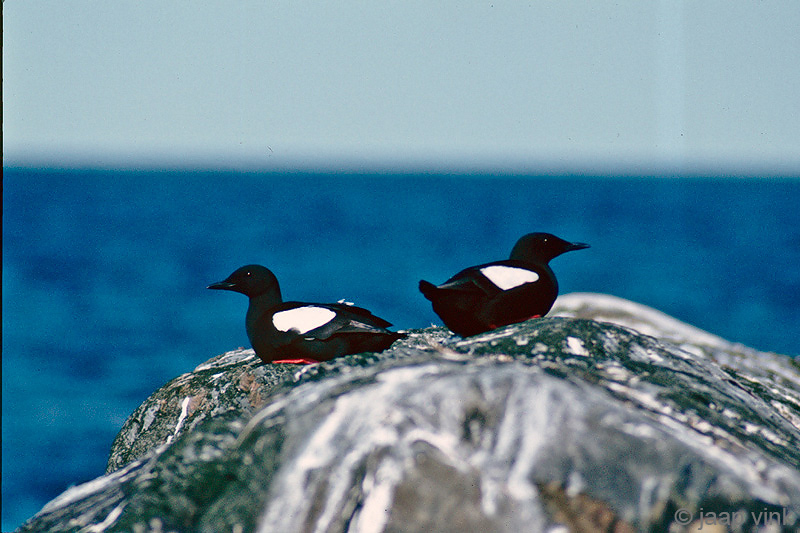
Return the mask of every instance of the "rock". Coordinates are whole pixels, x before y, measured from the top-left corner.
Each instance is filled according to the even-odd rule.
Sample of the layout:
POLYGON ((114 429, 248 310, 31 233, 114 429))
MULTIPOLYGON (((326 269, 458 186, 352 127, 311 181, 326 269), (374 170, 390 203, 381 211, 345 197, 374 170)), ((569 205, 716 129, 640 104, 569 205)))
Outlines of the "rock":
POLYGON ((179 376, 151 395, 127 420, 112 444, 106 472, 110 473, 134 460, 142 458, 150 451, 163 444, 167 444, 185 432, 190 431, 207 419, 225 414, 240 416, 252 415, 264 406, 272 391, 295 372, 297 366, 264 365, 252 350, 239 349, 213 358, 199 366, 191 373, 179 376))
POLYGON ((166 385, 132 415, 114 445, 108 475, 70 489, 44 507, 21 531, 369 531, 550 531, 559 526, 568 531, 704 530, 761 531, 769 518, 776 531, 794 531, 800 523, 800 369, 794 359, 734 345, 637 304, 601 295, 567 295, 558 302, 553 315, 462 340, 439 327, 418 331, 380 355, 362 354, 308 367, 257 365, 248 351, 231 352, 166 385))

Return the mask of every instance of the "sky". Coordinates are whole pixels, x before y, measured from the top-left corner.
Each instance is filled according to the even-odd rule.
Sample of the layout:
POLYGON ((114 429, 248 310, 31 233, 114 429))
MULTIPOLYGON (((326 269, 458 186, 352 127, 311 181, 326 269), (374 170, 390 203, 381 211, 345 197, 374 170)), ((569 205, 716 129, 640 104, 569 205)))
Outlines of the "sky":
POLYGON ((602 2, 395 2, 229 2, 144 0, 133 2, 6 0, 3 4, 3 133, 4 165, 20 165, 293 167, 369 167, 476 168, 506 170, 589 170, 637 172, 658 167, 680 171, 800 173, 800 4, 796 0, 747 2, 714 1, 602 2))

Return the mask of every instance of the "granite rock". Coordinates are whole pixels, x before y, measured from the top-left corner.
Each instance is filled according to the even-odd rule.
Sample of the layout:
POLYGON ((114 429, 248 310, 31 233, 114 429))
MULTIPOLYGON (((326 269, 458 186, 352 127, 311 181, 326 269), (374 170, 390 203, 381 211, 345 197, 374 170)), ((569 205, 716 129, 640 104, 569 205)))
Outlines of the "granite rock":
POLYGON ((223 354, 163 387, 130 417, 115 443, 107 475, 64 492, 22 527, 20 531, 500 531, 688 531, 701 525, 712 531, 795 531, 800 525, 800 365, 790 356, 765 353, 728 342, 638 304, 603 295, 580 294, 562 296, 549 316, 462 340, 437 326, 417 331, 382 354, 361 354, 307 367, 260 365, 248 350, 223 354))

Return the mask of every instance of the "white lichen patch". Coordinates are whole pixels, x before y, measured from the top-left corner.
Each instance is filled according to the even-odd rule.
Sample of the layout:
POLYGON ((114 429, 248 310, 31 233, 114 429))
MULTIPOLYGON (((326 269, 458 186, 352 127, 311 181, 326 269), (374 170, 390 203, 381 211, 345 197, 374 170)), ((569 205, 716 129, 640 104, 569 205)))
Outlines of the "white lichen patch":
POLYGON ((549 347, 547 344, 540 342, 536 342, 531 351, 532 355, 533 354, 547 353, 549 351, 549 347))
POLYGON ((178 419, 173 435, 168 436, 166 442, 169 443, 173 440, 174 437, 178 435, 188 415, 188 411, 191 400, 191 397, 185 397, 181 404, 181 412, 178 419))
POLYGON ((574 354, 580 356, 589 356, 590 354, 586 348, 583 341, 576 337, 569 336, 566 340, 569 351, 574 354))
POLYGON ((145 411, 144 419, 142 423, 142 431, 146 431, 151 425, 155 419, 157 414, 160 409, 161 402, 156 402, 145 411))
POLYGON ((631 373, 625 368, 621 365, 617 363, 610 363, 602 367, 608 377, 617 381, 626 381, 631 377, 631 373))

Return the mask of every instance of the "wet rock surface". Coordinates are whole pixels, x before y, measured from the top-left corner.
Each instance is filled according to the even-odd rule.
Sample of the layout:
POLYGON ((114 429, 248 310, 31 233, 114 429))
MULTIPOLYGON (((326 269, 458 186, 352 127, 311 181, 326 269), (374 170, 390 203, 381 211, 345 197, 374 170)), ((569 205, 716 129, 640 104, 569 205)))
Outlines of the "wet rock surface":
POLYGON ((559 526, 568 531, 688 531, 701 525, 710 531, 765 531, 765 521, 776 531, 795 531, 800 525, 800 371, 794 358, 738 346, 635 303, 602 295, 567 295, 558 301, 552 315, 463 340, 440 327, 417 331, 382 354, 362 354, 308 367, 261 365, 249 350, 223 354, 161 388, 131 416, 115 442, 106 476, 66 491, 22 527, 22 531, 407 531, 547 531, 559 526))

